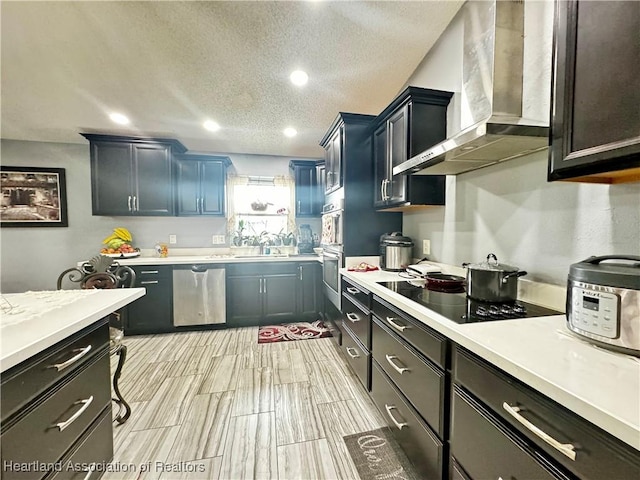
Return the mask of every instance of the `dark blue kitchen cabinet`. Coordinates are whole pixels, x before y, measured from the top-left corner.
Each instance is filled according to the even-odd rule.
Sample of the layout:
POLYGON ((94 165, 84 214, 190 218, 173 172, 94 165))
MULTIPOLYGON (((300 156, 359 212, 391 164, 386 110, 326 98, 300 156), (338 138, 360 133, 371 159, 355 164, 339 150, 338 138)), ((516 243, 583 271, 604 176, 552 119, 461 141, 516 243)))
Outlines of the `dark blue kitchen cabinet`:
POLYGON ((640 181, 640 36, 640 1, 599 1, 567 0, 556 2, 552 82, 552 102, 548 181, 563 180, 594 183, 619 183, 640 181))
POLYGON ((186 154, 175 157, 176 181, 177 215, 182 216, 194 216, 198 215, 219 216, 225 216, 225 204, 226 170, 230 162, 229 157, 186 154))
POLYGON ((293 174, 295 185, 295 213, 296 217, 317 217, 321 215, 322 206, 324 202, 324 187, 319 175, 322 175, 324 169, 317 168, 323 162, 299 160, 293 160, 288 164, 293 174))
POLYGON ((149 266, 132 266, 136 274, 135 288, 142 287, 146 289, 146 295, 126 307, 125 334, 148 334, 174 331, 173 320, 173 266, 165 266, 151 265, 149 266))

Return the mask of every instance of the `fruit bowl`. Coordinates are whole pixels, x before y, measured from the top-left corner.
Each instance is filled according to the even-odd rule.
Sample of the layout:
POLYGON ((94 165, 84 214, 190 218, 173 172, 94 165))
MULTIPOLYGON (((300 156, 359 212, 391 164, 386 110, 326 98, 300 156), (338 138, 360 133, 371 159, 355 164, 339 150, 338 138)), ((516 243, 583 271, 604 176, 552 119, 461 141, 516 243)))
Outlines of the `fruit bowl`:
POLYGON ((104 253, 100 254, 102 255, 113 258, 129 258, 138 257, 140 254, 139 250, 135 252, 125 253, 104 253))

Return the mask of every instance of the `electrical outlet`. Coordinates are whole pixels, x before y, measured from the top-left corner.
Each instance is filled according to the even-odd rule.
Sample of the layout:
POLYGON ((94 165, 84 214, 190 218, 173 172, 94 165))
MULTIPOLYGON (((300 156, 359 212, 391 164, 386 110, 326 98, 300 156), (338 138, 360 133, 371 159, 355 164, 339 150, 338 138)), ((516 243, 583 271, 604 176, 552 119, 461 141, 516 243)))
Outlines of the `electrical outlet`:
POLYGON ((430 240, 424 239, 423 242, 423 255, 429 255, 430 253, 430 240))
POLYGON ((221 244, 225 244, 225 235, 213 235, 212 238, 212 244, 220 245, 221 244))
POLYGON ((177 242, 177 236, 175 235, 169 235, 169 243, 172 244, 176 244, 177 242))

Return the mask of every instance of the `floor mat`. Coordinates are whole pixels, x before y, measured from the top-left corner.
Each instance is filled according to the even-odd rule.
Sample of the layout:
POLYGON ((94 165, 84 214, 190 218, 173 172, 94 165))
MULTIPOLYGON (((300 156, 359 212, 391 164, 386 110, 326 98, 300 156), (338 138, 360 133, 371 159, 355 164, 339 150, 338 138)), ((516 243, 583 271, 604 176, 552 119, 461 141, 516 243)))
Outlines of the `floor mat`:
POLYGON ((397 479, 414 480, 422 480, 416 472, 403 451, 394 438, 389 428, 387 427, 343 437, 349 453, 355 465, 361 480, 397 479))
POLYGON ((328 337, 332 336, 328 328, 324 325, 322 321, 318 320, 313 322, 300 322, 266 326, 260 326, 258 333, 258 343, 267 343, 311 339, 328 337))

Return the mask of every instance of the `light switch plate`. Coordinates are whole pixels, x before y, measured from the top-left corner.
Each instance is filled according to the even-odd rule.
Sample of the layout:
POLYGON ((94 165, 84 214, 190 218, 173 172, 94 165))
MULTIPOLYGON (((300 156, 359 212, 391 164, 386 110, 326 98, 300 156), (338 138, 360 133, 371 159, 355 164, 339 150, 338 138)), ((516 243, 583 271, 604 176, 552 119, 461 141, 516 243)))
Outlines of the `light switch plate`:
POLYGON ((430 240, 424 239, 423 242, 423 255, 429 255, 430 253, 430 240))
POLYGON ((169 243, 172 244, 176 244, 177 242, 177 236, 175 235, 169 235, 169 243))

